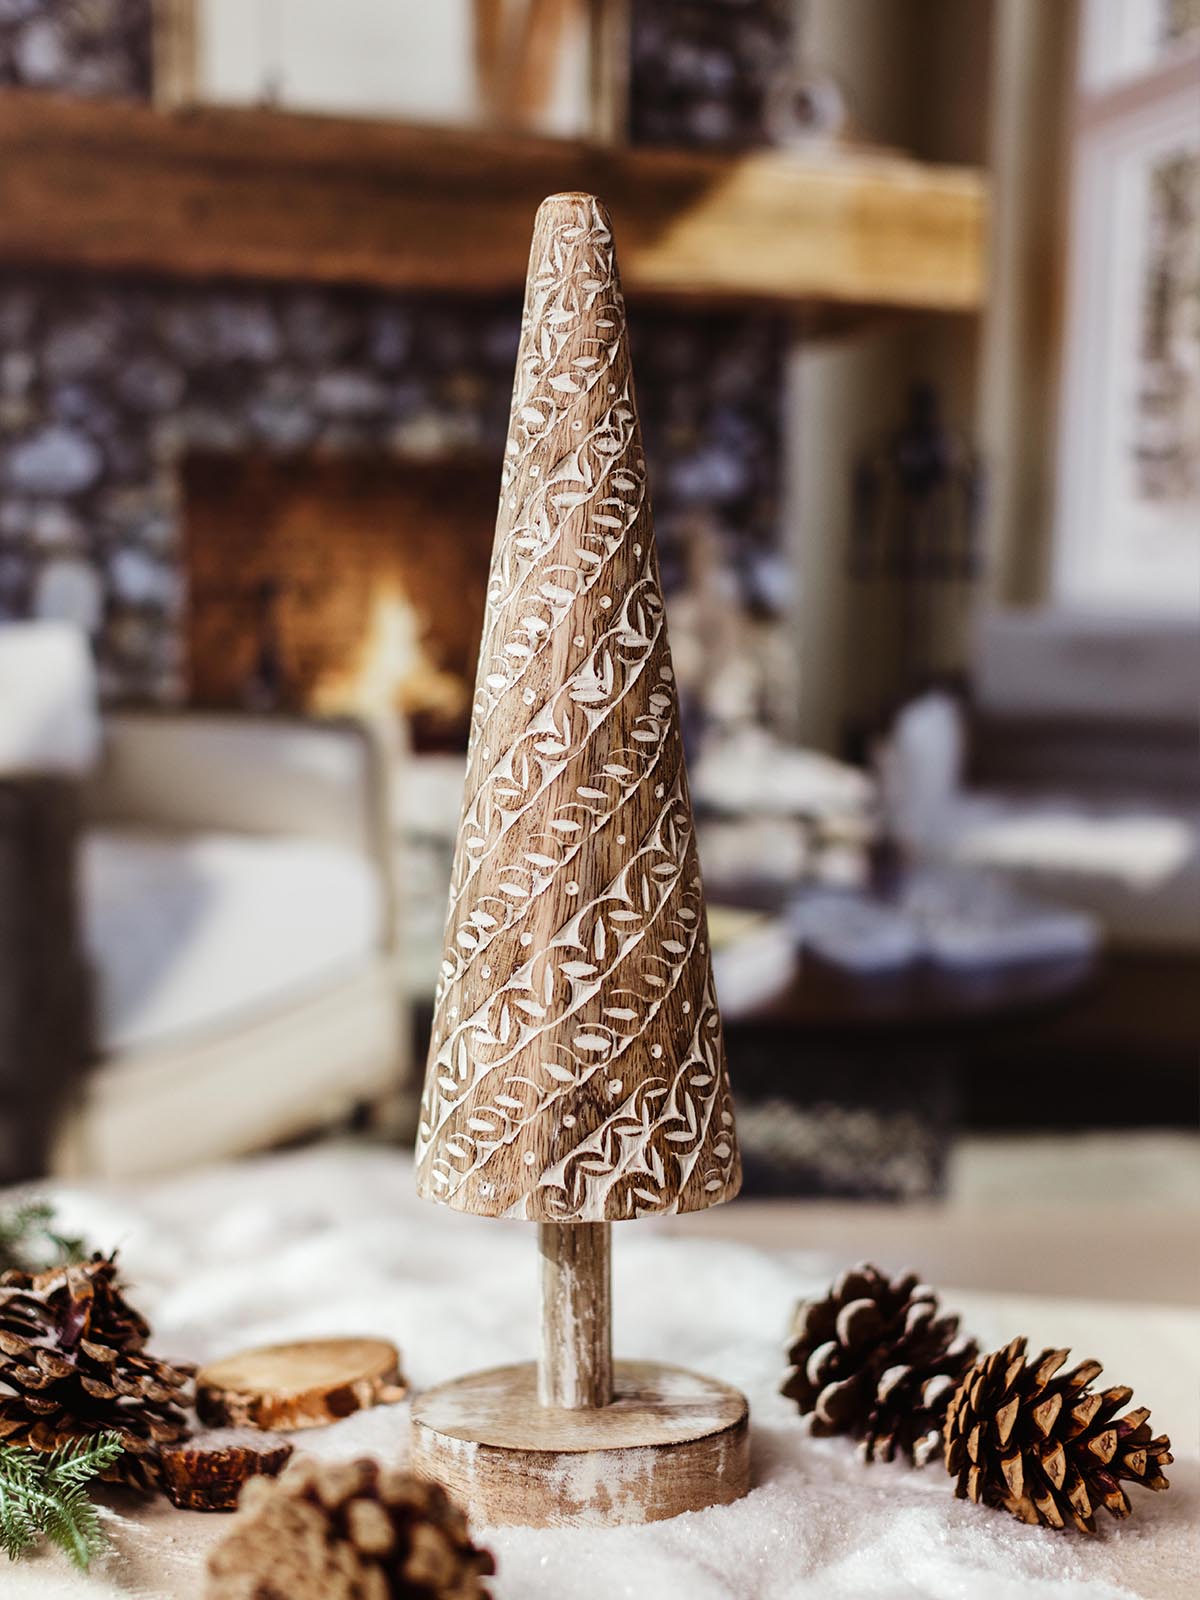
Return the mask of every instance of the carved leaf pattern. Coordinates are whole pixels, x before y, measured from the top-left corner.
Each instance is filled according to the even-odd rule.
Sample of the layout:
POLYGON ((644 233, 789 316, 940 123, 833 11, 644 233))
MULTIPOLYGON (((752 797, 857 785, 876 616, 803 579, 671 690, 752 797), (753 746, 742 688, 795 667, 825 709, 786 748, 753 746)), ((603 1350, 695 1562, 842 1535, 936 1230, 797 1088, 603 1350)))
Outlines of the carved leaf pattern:
POLYGON ((737 1193, 740 1169, 711 964, 638 421, 632 391, 624 311, 607 215, 590 196, 559 196, 543 205, 535 230, 481 647, 465 785, 417 1147, 419 1188, 427 1197, 478 1213, 560 1221, 608 1220, 709 1206, 737 1193))

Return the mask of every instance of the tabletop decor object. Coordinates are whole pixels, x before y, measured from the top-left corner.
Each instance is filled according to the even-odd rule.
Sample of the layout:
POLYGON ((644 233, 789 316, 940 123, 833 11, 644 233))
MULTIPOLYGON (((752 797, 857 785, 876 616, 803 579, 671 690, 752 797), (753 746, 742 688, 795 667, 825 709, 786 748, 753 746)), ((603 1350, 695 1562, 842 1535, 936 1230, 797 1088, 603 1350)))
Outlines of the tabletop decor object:
POLYGON ((114 1433, 122 1440, 122 1454, 103 1465, 101 1477, 147 1491, 160 1488, 159 1448, 188 1436, 189 1426, 183 1409, 189 1402, 190 1368, 162 1360, 146 1349, 150 1326, 124 1297, 119 1286, 115 1256, 96 1255, 88 1263, 67 1265, 34 1275, 8 1271, 0 1281, 0 1442, 51 1453, 72 1442, 114 1433))
POLYGON ((395 1403, 406 1396, 408 1387, 401 1376, 399 1350, 385 1339, 352 1337, 295 1341, 238 1352, 203 1366, 196 1374, 196 1410, 201 1421, 213 1427, 274 1429, 286 1432, 322 1426, 374 1405, 395 1403))
POLYGON ((84 1570, 107 1545, 87 1489, 88 1483, 114 1465, 125 1449, 118 1435, 107 1433, 73 1441, 50 1453, 0 1444, 0 1546, 11 1560, 17 1560, 45 1538, 62 1548, 76 1566, 84 1570))
POLYGON ((439 1486, 407 1473, 381 1469, 375 1461, 321 1462, 301 1458, 292 1463, 278 1479, 256 1478, 247 1484, 228 1531, 209 1556, 205 1600, 488 1600, 489 1591, 481 1580, 495 1570, 490 1553, 472 1544, 465 1516, 439 1486))
POLYGON ((1098 1392, 1091 1387, 1102 1371, 1100 1362, 1088 1359, 1061 1373, 1070 1351, 1049 1349, 1029 1361, 1022 1337, 978 1361, 965 1376, 950 1401, 945 1422, 945 1466, 956 1481, 956 1496, 1004 1510, 1025 1523, 1059 1529, 1072 1522, 1082 1532, 1095 1533, 1094 1512, 1102 1507, 1118 1520, 1131 1516, 1132 1506, 1121 1479, 1158 1492, 1170 1486, 1161 1468, 1173 1460, 1168 1436, 1151 1437, 1148 1407, 1117 1414, 1132 1397, 1132 1389, 1118 1385, 1098 1392))
POLYGON ((253 1476, 277 1477, 293 1454, 294 1446, 281 1435, 251 1428, 214 1429, 162 1448, 159 1456, 164 1493, 178 1509, 216 1513, 234 1510, 243 1486, 253 1476))
POLYGON ((919 1467, 942 1453, 942 1427, 952 1393, 979 1353, 977 1343, 959 1332, 959 1317, 940 1312, 936 1292, 910 1272, 891 1280, 875 1266, 864 1264, 846 1270, 822 1298, 797 1304, 788 1356, 792 1368, 781 1389, 810 1420, 814 1435, 848 1434, 860 1439, 864 1461, 892 1461, 898 1452, 919 1467))
POLYGON ((748 1486, 747 1401, 724 1383, 653 1363, 611 1361, 610 1223, 712 1206, 737 1194, 740 1171, 649 499, 611 222, 596 197, 571 192, 546 199, 535 220, 442 961, 417 1141, 417 1187, 423 1197, 480 1216, 537 1222, 542 1269, 542 1338, 539 1362, 466 1376, 416 1398, 413 1409, 413 1467, 447 1485, 481 1522, 536 1525, 649 1521, 741 1497, 748 1486))

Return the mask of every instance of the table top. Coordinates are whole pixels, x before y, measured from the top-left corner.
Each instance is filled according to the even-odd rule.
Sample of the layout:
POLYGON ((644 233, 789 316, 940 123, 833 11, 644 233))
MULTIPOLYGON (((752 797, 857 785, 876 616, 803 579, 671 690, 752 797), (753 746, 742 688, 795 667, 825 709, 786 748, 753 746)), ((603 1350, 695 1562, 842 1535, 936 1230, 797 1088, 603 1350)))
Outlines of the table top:
POLYGON ((1098 962, 1092 954, 1009 962, 986 967, 953 967, 921 961, 888 972, 852 973, 806 952, 798 959, 795 974, 789 986, 745 1020, 751 1023, 782 1025, 808 1030, 930 1030, 944 1027, 1014 1021, 1052 1010, 1078 996, 1097 976, 1098 962))
MULTIPOLYGON (((1200 1491, 1197 1389, 1200 1313, 1191 1308, 943 1289, 989 1349, 1022 1332, 1036 1345, 1067 1344, 1104 1361, 1106 1381, 1129 1383, 1177 1444, 1170 1493, 1138 1496, 1133 1518, 1090 1539, 1048 1533, 954 1499, 949 1479, 938 1468, 864 1467, 844 1439, 815 1440, 777 1389, 784 1372, 782 1341, 794 1300, 817 1291, 846 1262, 804 1245, 803 1208, 796 1208, 790 1248, 761 1250, 734 1237, 713 1240, 678 1217, 614 1230, 615 1343, 619 1354, 672 1361, 737 1385, 751 1399, 753 1490, 739 1503, 652 1526, 599 1530, 475 1530, 497 1558, 496 1600, 609 1600, 617 1592, 679 1600, 893 1600, 969 1594, 973 1600, 1192 1600, 1200 1491)), ((317 1147, 135 1186, 77 1185, 58 1190, 60 1223, 102 1245, 119 1244, 132 1300, 151 1318, 154 1349, 180 1359, 211 1359, 249 1345, 293 1337, 372 1333, 395 1339, 414 1388, 531 1355, 536 1339, 536 1239, 530 1226, 467 1217, 416 1201, 410 1160, 394 1152, 346 1144, 317 1147)), ((51 1550, 4 1570, 4 1600, 149 1600, 202 1595, 205 1554, 229 1524, 223 1517, 179 1512, 160 1500, 146 1505, 112 1491, 102 1509, 113 1552, 83 1578, 51 1550)), ((408 1406, 378 1408, 301 1436, 303 1451, 335 1460, 366 1453, 400 1463, 407 1455, 408 1406)))

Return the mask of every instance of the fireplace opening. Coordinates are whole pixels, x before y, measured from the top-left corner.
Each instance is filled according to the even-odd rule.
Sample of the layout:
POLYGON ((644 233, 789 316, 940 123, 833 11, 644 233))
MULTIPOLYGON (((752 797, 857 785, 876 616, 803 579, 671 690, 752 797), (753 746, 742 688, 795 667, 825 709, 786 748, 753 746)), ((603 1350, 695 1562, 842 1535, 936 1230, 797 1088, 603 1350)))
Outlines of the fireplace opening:
POLYGON ((491 457, 464 455, 434 460, 352 455, 222 455, 195 452, 182 463, 184 549, 187 574, 186 652, 189 701, 196 706, 318 713, 405 714, 418 750, 458 750, 465 744, 495 515, 497 470, 491 457))

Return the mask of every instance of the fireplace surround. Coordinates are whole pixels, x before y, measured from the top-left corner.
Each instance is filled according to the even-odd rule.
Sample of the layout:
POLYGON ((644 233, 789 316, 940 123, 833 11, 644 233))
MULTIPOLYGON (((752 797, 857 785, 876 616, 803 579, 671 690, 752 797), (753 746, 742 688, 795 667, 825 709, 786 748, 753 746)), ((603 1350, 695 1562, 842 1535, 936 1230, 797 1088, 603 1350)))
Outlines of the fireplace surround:
MULTIPOLYGON (((213 589, 253 590, 235 659, 262 645, 264 614, 296 608, 297 578, 286 570, 266 570, 257 534, 236 550, 202 518, 211 552, 194 544, 205 471, 213 492, 256 473, 278 489, 271 527, 293 515, 288 467, 347 489, 441 473, 464 497, 466 523, 441 540, 446 574, 476 562, 482 460, 499 476, 520 310, 515 300, 443 299, 314 285, 157 281, 14 270, 0 276, 0 617, 55 616, 78 622, 94 641, 103 695, 109 703, 227 703, 307 692, 296 667, 290 685, 220 682, 192 656, 202 603, 214 628, 221 609, 213 589), (221 586, 210 575, 218 551, 229 569, 221 586)), ((777 535, 782 367, 787 328, 775 314, 709 314, 636 304, 630 322, 667 595, 690 583, 689 550, 699 519, 728 572, 727 587, 756 617, 778 605, 787 587, 777 535)), ((631 37, 630 131, 639 142, 730 148, 762 141, 765 87, 786 49, 791 10, 785 0, 638 0, 631 37)), ((152 95, 151 0, 23 0, 0 14, 0 83, 93 97, 152 95)), ((459 623, 470 613, 471 583, 464 579, 465 606, 445 637, 393 609, 392 632, 415 629, 428 681, 417 698, 418 735, 453 739, 459 623)), ((325 496, 332 541, 339 521, 325 496)))

